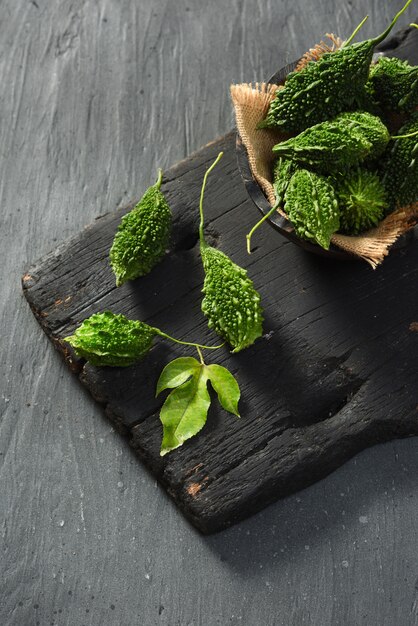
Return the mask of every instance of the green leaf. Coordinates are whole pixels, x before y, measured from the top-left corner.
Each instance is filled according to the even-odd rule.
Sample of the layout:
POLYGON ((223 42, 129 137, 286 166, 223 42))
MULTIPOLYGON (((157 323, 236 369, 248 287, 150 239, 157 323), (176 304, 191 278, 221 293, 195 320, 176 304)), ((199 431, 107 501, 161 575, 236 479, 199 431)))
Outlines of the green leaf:
POLYGON ((163 437, 160 454, 162 456, 177 448, 200 431, 206 423, 207 415, 211 400, 207 387, 207 383, 209 379, 217 395, 220 403, 225 410, 239 417, 238 406, 240 391, 238 384, 233 375, 224 367, 214 364, 208 366, 191 357, 181 357, 168 364, 162 372, 158 381, 156 396, 165 389, 172 388, 161 409, 160 418, 163 425, 163 437))
POLYGON ((200 366, 199 370, 196 370, 192 378, 170 392, 164 403, 160 413, 160 419, 163 425, 163 439, 160 454, 163 456, 172 450, 182 445, 184 441, 194 436, 202 429, 205 424, 210 403, 210 397, 207 388, 207 378, 204 366, 200 366))
POLYGON ((156 396, 158 396, 163 390, 180 386, 189 378, 197 373, 201 365, 194 357, 180 357, 167 364, 163 370, 157 383, 156 396))
POLYGON ((220 403, 225 410, 239 417, 240 417, 238 410, 238 403, 240 396, 240 391, 238 383, 234 377, 226 368, 216 364, 205 366, 206 374, 210 381, 214 390, 217 394, 220 403))

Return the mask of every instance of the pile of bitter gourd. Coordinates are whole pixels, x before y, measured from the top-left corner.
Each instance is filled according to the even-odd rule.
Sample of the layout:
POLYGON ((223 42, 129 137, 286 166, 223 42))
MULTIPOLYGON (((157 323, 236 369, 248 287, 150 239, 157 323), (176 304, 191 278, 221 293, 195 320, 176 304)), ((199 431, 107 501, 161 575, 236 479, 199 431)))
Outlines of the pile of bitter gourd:
MULTIPOLYGON (((365 19, 340 49, 323 54, 318 60, 309 61, 303 69, 290 73, 272 101, 265 119, 258 127, 277 129, 291 134, 290 138, 274 146, 273 151, 276 157, 273 174, 276 203, 272 210, 264 219, 279 207, 283 208, 300 238, 311 240, 328 250, 333 233, 356 235, 375 226, 391 211, 418 201, 418 163, 416 159, 418 151, 418 115, 418 68, 398 59, 381 57, 376 63, 371 63, 375 46, 385 38, 412 0, 408 1, 386 30, 378 37, 358 43, 351 43, 365 19)), ((250 239, 259 222, 246 239, 250 239)))

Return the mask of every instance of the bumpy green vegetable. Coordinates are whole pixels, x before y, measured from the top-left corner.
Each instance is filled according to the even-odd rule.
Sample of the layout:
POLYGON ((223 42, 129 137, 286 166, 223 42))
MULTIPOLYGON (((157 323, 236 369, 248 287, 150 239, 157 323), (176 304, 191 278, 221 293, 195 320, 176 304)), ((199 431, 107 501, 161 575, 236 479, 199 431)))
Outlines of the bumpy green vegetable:
POLYGON ((339 229, 339 215, 338 204, 333 186, 326 177, 317 174, 304 169, 299 169, 293 174, 285 195, 285 210, 295 229, 296 234, 301 238, 311 240, 317 243, 325 249, 329 248, 332 234, 339 229))
MULTIPOLYGON (((382 180, 387 192, 391 209, 398 207, 402 207, 418 201, 418 137, 413 137, 396 139, 389 147, 386 156, 381 165, 382 180)), ((416 113, 410 121, 400 129, 399 134, 404 135, 418 131, 418 116, 416 113)))
POLYGON ((295 163, 291 159, 287 159, 279 157, 276 161, 273 171, 273 186, 275 191, 276 201, 276 205, 280 206, 284 199, 285 192, 296 167, 295 163))
POLYGON ((332 120, 323 122, 309 128, 298 135, 276 145, 272 148, 275 154, 314 168, 323 173, 327 173, 344 170, 358 164, 368 158, 374 158, 383 152, 390 138, 389 131, 379 118, 367 112, 340 113, 332 120))
POLYGON ((205 275, 203 290, 204 296, 202 303, 202 310, 208 319, 208 326, 212 328, 234 348, 232 352, 237 352, 251 345, 256 339, 262 335, 262 312, 260 304, 260 296, 253 286, 253 282, 248 277, 246 271, 237 265, 221 251, 208 245, 204 238, 203 227, 204 223, 203 214, 203 199, 207 176, 222 156, 221 152, 206 173, 203 182, 200 201, 200 214, 201 218, 199 231, 200 239, 200 249, 205 275))
POLYGON ((68 337, 64 340, 73 347, 77 355, 84 358, 96 366, 129 366, 139 360, 147 354, 152 344, 153 338, 157 334, 157 330, 140 321, 130 320, 122 315, 117 315, 107 311, 107 312, 94 314, 80 325, 72 336, 68 337))
POLYGON ((146 274, 161 260, 168 244, 171 226, 171 211, 165 198, 160 190, 162 179, 162 173, 160 169, 157 183, 148 189, 140 201, 133 210, 123 217, 116 234, 110 252, 110 260, 112 268, 116 276, 116 283, 119 287, 125 282, 146 274))
POLYGON ((411 66, 405 61, 395 58, 381 57, 376 64, 371 66, 368 87, 375 101, 385 109, 392 112, 402 112, 411 113, 418 105, 418 67, 411 66))
POLYGON ((205 296, 202 302, 202 310, 208 319, 208 326, 212 328, 234 348, 233 353, 237 352, 251 345, 256 339, 262 335, 262 313, 259 294, 255 289, 245 270, 237 265, 221 251, 204 244, 200 246, 205 276, 203 291, 205 296))
POLYGON ((386 148, 390 140, 390 134, 388 129, 382 121, 379 116, 363 111, 341 113, 337 118, 342 125, 346 123, 358 132, 370 142, 371 146, 369 154, 367 156, 367 161, 371 161, 382 155, 386 148))
POLYGON ((384 215, 389 205, 387 199, 385 189, 379 177, 376 173, 359 168, 345 175, 338 177, 334 184, 340 212, 340 225, 339 232, 350 235, 356 235, 377 225, 384 215))
POLYGON ((283 89, 278 90, 276 95, 270 106, 266 119, 259 127, 275 127, 288 132, 299 132, 324 120, 331 119, 341 112, 355 107, 364 100, 364 87, 369 75, 369 70, 375 46, 387 36, 400 16, 413 0, 408 0, 402 10, 396 15, 387 29, 379 37, 350 45, 351 41, 358 30, 344 43, 342 48, 333 52, 325 53, 319 60, 310 62, 301 71, 293 72, 288 75, 283 89))
POLYGON ((77 355, 84 358, 94 365, 99 366, 129 366, 141 359, 147 354, 152 344, 153 339, 156 335, 178 344, 194 347, 197 349, 216 350, 224 345, 209 346, 177 339, 172 337, 156 327, 152 327, 143 322, 131 320, 122 315, 107 311, 103 313, 97 313, 88 318, 78 327, 73 335, 63 339, 73 347, 77 355))

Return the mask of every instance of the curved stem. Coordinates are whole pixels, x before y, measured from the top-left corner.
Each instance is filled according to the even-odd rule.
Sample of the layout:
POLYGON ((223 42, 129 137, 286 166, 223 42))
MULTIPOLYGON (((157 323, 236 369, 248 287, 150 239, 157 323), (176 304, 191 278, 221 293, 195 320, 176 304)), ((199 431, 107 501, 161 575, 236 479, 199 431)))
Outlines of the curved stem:
POLYGON ((418 130, 411 133, 404 135, 397 135, 391 136, 391 139, 402 139, 412 137, 418 135, 418 130))
POLYGON ((391 31, 401 15, 403 14, 410 4, 411 4, 412 0, 408 0, 401 10, 397 13, 388 27, 382 34, 377 37, 370 40, 372 43, 373 41, 373 46, 377 45, 379 43, 384 40, 391 31))
POLYGON ((409 26, 414 27, 418 29, 418 25, 414 23, 410 23, 409 26))
MULTIPOLYGON (((389 34, 398 20, 400 16, 404 13, 410 4, 411 4, 412 0, 407 0, 407 1, 401 10, 396 14, 391 22, 385 31, 378 36, 369 40, 373 47, 385 39, 389 34)), ((368 15, 360 24, 355 30, 353 34, 344 42, 342 47, 346 47, 352 40, 362 26, 366 20, 368 15)))
POLYGON ((246 236, 247 244, 247 250, 248 254, 251 254, 251 239, 254 233, 264 221, 268 219, 276 210, 277 212, 278 205, 277 201, 273 206, 255 225, 246 236))
POLYGON ((366 16, 360 23, 356 28, 349 38, 345 41, 343 43, 342 48, 345 47, 350 44, 358 32, 367 20, 369 17, 367 14, 366 16))
POLYGON ((203 201, 205 188, 208 175, 213 169, 219 161, 223 155, 223 152, 220 152, 215 160, 205 173, 201 190, 199 207, 200 215, 199 234, 200 242, 203 243, 204 241, 204 234, 203 230, 204 226, 203 205, 203 201))
POLYGON ((155 184, 155 187, 158 189, 160 189, 162 183, 163 173, 162 169, 160 168, 158 168, 158 178, 155 184))
POLYGON ((159 329, 155 328, 153 330, 160 336, 164 338, 179 344, 194 347, 199 350, 200 349, 215 350, 220 348, 224 346, 224 343, 217 346, 209 346, 196 343, 179 340, 165 333, 159 329))

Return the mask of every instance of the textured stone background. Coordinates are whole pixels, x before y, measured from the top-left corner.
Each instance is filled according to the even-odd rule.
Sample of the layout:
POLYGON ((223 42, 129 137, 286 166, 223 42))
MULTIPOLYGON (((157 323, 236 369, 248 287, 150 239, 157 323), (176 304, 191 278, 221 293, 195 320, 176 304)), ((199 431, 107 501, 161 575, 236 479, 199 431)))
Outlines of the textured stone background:
MULTIPOLYGON (((329 30, 346 36, 364 16, 365 4, 361 2, 243 0, 186 1, 114 0, 2 0, 0 7, 0 175, 2 275, 0 305, 0 414, 0 569, 3 585, 0 601, 0 624, 7 626, 132 626, 212 626, 216 625, 275 626, 412 626, 418 624, 418 568, 417 545, 418 503, 418 439, 398 441, 366 451, 325 480, 221 534, 204 539, 191 528, 103 417, 100 409, 70 375, 37 324, 21 294, 20 277, 29 264, 105 212, 138 197, 153 179, 157 166, 166 167, 233 127, 228 83, 266 78, 294 59, 329 30)), ((363 29, 363 37, 380 32, 402 3, 368 0, 370 19, 363 29)), ((412 8, 399 22, 406 25, 415 15, 412 8)))

